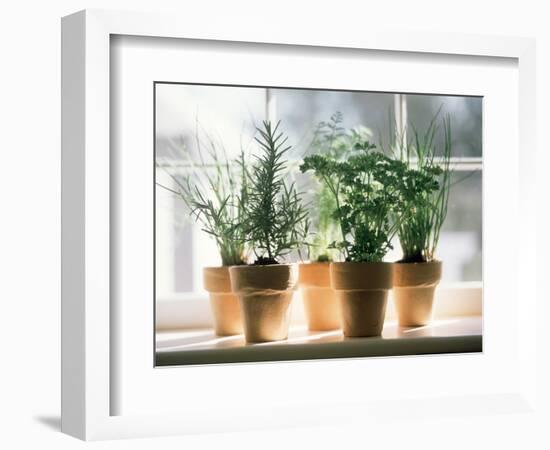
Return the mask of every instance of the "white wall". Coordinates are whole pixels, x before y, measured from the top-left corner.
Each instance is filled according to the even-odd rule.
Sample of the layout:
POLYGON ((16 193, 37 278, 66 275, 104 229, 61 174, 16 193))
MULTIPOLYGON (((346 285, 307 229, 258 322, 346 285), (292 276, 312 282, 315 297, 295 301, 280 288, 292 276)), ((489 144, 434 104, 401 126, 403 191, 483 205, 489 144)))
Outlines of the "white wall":
MULTIPOLYGON (((352 0, 304 2, 278 0, 270 7, 260 1, 169 1, 79 0, 37 1, 3 2, 0 12, 0 142, 0 179, 2 206, 0 225, 0 293, 3 307, 0 311, 0 333, 2 345, 2 365, 0 389, 0 447, 5 448, 74 448, 84 444, 56 432, 59 418, 60 272, 59 268, 60 138, 60 17, 86 7, 143 10, 184 10, 192 20, 203 20, 206 28, 212 24, 205 17, 213 13, 231 21, 231 15, 241 19, 279 21, 282 27, 318 26, 333 34, 344 28, 356 29, 358 34, 366 27, 379 27, 532 36, 538 37, 539 107, 539 148, 546 151, 540 155, 539 169, 549 166, 549 146, 543 136, 550 123, 550 112, 542 104, 550 102, 550 15, 544 9, 545 2, 528 0, 508 2, 465 0, 451 2, 394 0, 377 2, 352 0)), ((131 443, 132 447, 147 448, 158 445, 176 448, 214 448, 218 446, 248 448, 298 448, 313 443, 321 449, 359 440, 379 448, 398 446, 412 448, 424 443, 426 448, 539 448, 548 447, 548 437, 536 439, 534 430, 542 424, 531 423, 529 416, 504 416, 456 420, 456 427, 468 426, 469 433, 456 432, 441 446, 441 435, 426 432, 426 424, 404 422, 399 432, 380 425, 365 431, 342 427, 320 430, 289 430, 278 432, 186 437, 131 443), (290 446, 292 438, 300 442, 290 446)), ((542 256, 549 254, 547 211, 541 220, 539 272, 542 276, 542 256)), ((542 171, 539 181, 546 191, 539 204, 548 210, 548 176, 542 171)), ((100 448, 120 448, 128 443, 97 443, 100 448)), ((447 425, 433 421, 433 429, 440 429, 447 425)), ((550 343, 547 328, 539 332, 550 343)), ((550 379, 546 365, 546 379, 550 379)))

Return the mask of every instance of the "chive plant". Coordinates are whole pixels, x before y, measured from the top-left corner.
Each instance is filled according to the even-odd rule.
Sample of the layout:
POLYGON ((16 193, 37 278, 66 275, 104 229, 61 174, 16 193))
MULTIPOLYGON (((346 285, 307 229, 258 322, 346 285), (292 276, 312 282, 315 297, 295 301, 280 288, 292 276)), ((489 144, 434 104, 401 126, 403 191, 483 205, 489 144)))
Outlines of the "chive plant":
POLYGON ((433 261, 439 240, 441 229, 446 218, 450 188, 451 129, 450 116, 446 115, 441 121, 442 135, 442 145, 437 145, 440 129, 438 121, 439 111, 432 119, 425 132, 421 133, 411 125, 411 136, 407 136, 406 130, 397 131, 393 147, 394 155, 406 164, 409 169, 410 176, 402 182, 402 193, 403 199, 409 206, 403 211, 398 230, 398 235, 403 254, 401 262, 410 263, 423 263, 433 261))

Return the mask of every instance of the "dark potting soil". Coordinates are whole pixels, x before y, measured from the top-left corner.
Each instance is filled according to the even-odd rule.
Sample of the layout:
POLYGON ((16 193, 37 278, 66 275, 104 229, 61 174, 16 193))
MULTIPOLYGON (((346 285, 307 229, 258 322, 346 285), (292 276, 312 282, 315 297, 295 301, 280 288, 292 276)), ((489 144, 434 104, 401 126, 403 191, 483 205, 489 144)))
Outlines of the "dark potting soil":
POLYGON ((267 265, 280 264, 275 259, 271 258, 269 258, 259 257, 254 263, 253 265, 267 265))
POLYGON ((427 262, 425 258, 421 255, 417 255, 406 259, 402 259, 396 262, 401 263, 425 263, 427 262))

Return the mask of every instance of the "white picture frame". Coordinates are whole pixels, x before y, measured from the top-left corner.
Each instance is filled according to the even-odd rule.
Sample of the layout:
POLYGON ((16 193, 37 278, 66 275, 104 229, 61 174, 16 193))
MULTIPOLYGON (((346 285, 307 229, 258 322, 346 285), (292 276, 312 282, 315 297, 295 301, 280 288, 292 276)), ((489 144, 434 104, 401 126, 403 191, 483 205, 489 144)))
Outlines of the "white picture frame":
MULTIPOLYGON (((513 183, 514 204, 522 220, 512 225, 523 235, 535 228, 534 185, 529 181, 535 166, 535 45, 532 39, 427 33, 423 34, 370 31, 327 37, 322 30, 281 30, 279 26, 220 24, 214 30, 173 15, 86 10, 63 18, 62 25, 62 323, 62 431, 85 440, 169 435, 198 432, 242 430, 350 420, 354 417, 373 418, 380 413, 389 418, 400 416, 391 412, 396 400, 406 400, 411 415, 426 406, 416 397, 366 400, 360 397, 354 403, 308 403, 298 406, 283 399, 277 404, 267 402, 260 411, 248 411, 242 406, 236 411, 226 406, 207 414, 200 404, 200 396, 193 397, 185 411, 168 414, 113 414, 112 394, 120 388, 112 377, 111 366, 122 356, 112 349, 113 337, 119 333, 109 300, 117 281, 110 277, 111 245, 111 185, 117 174, 110 170, 110 35, 120 35, 306 46, 336 49, 364 49, 388 52, 406 52, 415 55, 445 55, 510 58, 517 61, 518 87, 518 137, 519 177, 513 183), (282 413, 274 416, 273 409, 282 413)), ((536 408, 536 328, 536 299, 535 284, 529 282, 529 274, 534 272, 532 264, 529 269, 519 265, 509 295, 515 299, 517 336, 513 342, 519 366, 506 388, 490 393, 467 391, 462 398, 441 396, 442 390, 421 394, 437 404, 441 415, 499 412, 504 401, 513 411, 522 412, 536 408), (517 288, 522 285, 522 299, 519 303, 517 288)), ((517 260, 536 261, 536 242, 514 243, 517 260)), ((294 362, 294 371, 313 372, 313 364, 294 362)), ((261 375, 267 377, 277 370, 277 365, 263 366, 261 375)), ((362 370, 358 361, 346 365, 354 370, 362 370)), ((397 368, 403 362, 394 359, 392 365, 397 368)), ((211 376, 221 368, 209 367, 211 376)), ((358 381, 354 378, 349 380, 351 386, 358 381)))

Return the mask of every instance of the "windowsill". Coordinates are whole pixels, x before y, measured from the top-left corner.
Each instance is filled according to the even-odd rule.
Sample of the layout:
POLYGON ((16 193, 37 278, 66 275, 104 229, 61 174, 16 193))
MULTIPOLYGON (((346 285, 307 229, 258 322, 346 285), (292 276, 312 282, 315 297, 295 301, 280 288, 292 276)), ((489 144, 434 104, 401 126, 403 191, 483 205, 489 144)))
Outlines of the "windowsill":
MULTIPOLYGON (((169 295, 158 295, 156 301, 156 319, 155 323, 157 331, 180 330, 184 329, 191 330, 203 329, 204 331, 212 328, 213 324, 212 316, 207 293, 179 293, 169 295)), ((459 283, 443 283, 437 288, 434 307, 434 318, 440 320, 452 319, 461 316, 482 316, 482 282, 461 282, 459 283)), ((291 314, 291 325, 303 325, 306 321, 300 290, 295 293, 291 314)), ((386 311, 386 323, 390 323, 396 319, 392 292, 390 290, 386 311)))
POLYGON ((156 331, 156 366, 190 365, 219 363, 250 362, 336 358, 412 355, 425 354, 482 352, 482 318, 478 316, 434 320, 429 326, 411 328, 399 327, 395 321, 387 321, 381 337, 367 338, 345 338, 340 330, 316 332, 309 332, 305 326, 292 326, 287 340, 267 343, 247 344, 242 335, 223 337, 216 336, 211 329, 205 328, 187 329, 179 331, 156 331))

